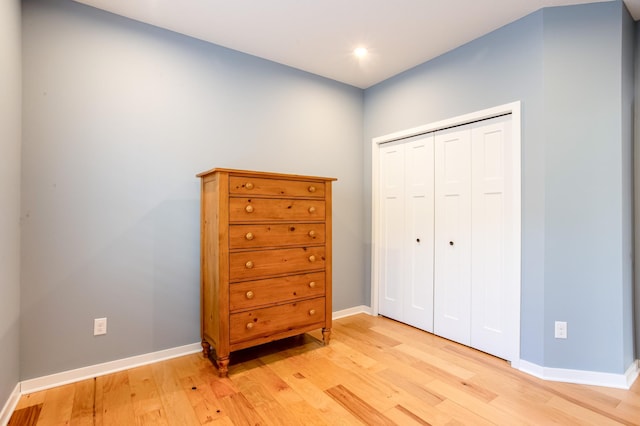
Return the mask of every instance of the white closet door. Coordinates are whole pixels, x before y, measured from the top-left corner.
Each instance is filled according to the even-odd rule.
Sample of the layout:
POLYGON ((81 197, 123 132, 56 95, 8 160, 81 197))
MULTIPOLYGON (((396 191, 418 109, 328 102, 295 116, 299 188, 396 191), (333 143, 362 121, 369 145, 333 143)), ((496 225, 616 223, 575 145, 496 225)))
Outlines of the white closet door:
POLYGON ((510 327, 511 322, 514 286, 509 281, 509 277, 506 271, 508 256, 505 249, 509 236, 507 231, 510 218, 508 209, 511 203, 507 180, 510 154, 510 117, 499 117, 494 119, 476 123, 472 130, 472 215, 471 312, 471 346, 505 359, 510 359, 514 336, 510 327))
POLYGON ((405 235, 405 219, 404 196, 405 177, 404 168, 404 145, 400 143, 390 143, 380 147, 379 155, 380 163, 380 247, 379 258, 380 263, 379 314, 402 321, 403 315, 403 284, 405 280, 404 255, 405 235))
POLYGON ((380 277, 379 310, 381 314, 433 333, 433 258, 434 206, 433 191, 434 185, 433 162, 433 135, 426 135, 406 141, 384 145, 380 149, 380 277))
POLYGON ((444 337, 468 345, 470 344, 470 334, 471 250, 471 137, 470 126, 467 125, 439 132, 435 136, 435 254, 434 333, 444 337))
POLYGON ((405 146, 405 252, 404 313, 403 322, 433 333, 433 310, 434 220, 434 172, 433 168, 434 156, 433 135, 431 134, 409 142, 405 146))

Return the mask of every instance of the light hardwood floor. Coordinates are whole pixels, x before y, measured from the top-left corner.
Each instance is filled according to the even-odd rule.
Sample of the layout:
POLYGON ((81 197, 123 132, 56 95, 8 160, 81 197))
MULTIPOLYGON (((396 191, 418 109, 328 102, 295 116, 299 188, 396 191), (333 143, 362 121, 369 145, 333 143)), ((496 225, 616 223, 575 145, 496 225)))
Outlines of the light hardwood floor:
POLYGON ((319 332, 233 353, 228 378, 220 379, 212 362, 196 354, 133 369, 23 396, 9 425, 191 425, 210 424, 233 425, 344 425, 358 424, 377 425, 552 425, 640 425, 640 380, 629 390, 625 390, 542 381, 513 369, 504 361, 388 319, 361 314, 335 321, 330 345, 324 347, 319 332))

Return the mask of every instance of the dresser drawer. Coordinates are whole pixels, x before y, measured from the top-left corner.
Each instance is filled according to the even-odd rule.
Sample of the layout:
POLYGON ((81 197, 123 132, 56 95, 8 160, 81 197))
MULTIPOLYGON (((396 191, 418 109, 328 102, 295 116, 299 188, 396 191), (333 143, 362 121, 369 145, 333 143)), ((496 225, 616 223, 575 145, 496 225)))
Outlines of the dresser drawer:
POLYGON ((325 320, 325 297, 297 302, 239 313, 230 314, 230 343, 235 343, 256 338, 261 338, 284 331, 291 330, 301 327, 317 324, 321 325, 325 320))
POLYGON ((231 249, 281 246, 292 245, 324 244, 325 240, 325 227, 323 223, 300 223, 296 224, 271 224, 231 225, 229 229, 229 244, 231 249))
POLYGON ((230 198, 229 203, 229 222, 278 221, 323 221, 325 218, 325 202, 320 200, 284 199, 239 198, 230 198))
POLYGON ((235 311, 282 302, 292 301, 302 299, 324 296, 325 292, 325 272, 317 272, 308 274, 294 275, 283 277, 236 283, 230 285, 230 311, 235 311))
POLYGON ((240 252, 230 253, 229 258, 230 267, 229 274, 231 281, 238 281, 280 275, 324 270, 325 266, 325 246, 307 247, 240 252))
POLYGON ((229 178, 230 194, 248 196, 256 195, 265 196, 292 197, 301 197, 324 198, 325 192, 325 186, 324 182, 275 179, 251 177, 232 176, 229 178))

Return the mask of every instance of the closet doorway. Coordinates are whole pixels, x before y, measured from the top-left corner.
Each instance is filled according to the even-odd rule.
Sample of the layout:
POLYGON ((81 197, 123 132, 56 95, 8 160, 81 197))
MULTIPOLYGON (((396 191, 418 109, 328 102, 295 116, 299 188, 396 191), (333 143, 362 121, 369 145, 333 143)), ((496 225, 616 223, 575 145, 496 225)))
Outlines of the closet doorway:
POLYGON ((520 104, 514 103, 377 138, 373 142, 373 226, 372 309, 374 314, 380 314, 516 363, 519 359, 520 311, 520 169, 520 104))

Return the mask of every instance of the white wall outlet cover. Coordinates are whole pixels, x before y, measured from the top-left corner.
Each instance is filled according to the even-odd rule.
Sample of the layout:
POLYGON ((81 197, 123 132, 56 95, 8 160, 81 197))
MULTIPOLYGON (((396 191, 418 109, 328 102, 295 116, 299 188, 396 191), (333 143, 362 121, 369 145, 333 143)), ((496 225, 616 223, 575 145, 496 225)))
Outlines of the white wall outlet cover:
POLYGON ((103 335, 107 333, 107 318, 97 318, 95 319, 94 320, 94 336, 101 335, 103 335))
POLYGON ((567 337, 567 322, 563 321, 556 321, 555 324, 555 330, 554 337, 557 338, 562 339, 566 339, 567 337))

